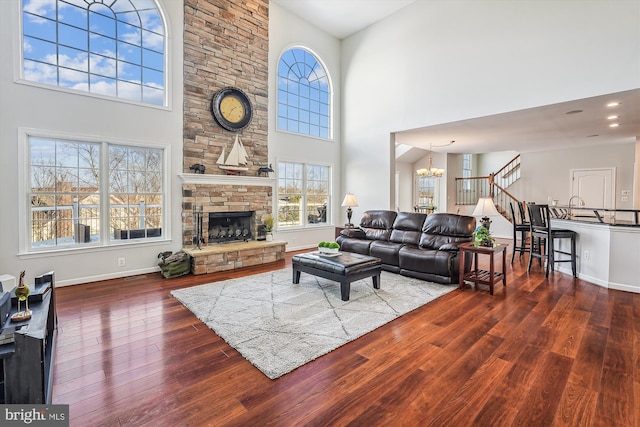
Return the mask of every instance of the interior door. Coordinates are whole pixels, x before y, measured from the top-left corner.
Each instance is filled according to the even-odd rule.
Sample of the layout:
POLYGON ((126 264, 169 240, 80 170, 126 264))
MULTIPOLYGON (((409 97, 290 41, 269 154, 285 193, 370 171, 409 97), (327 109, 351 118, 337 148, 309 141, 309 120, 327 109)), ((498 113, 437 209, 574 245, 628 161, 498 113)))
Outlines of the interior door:
MULTIPOLYGON (((592 208, 615 208, 615 168, 595 168, 593 169, 577 169, 571 170, 572 191, 570 196, 579 196, 584 202, 584 206, 592 208)), ((578 201, 574 200, 572 205, 579 205, 578 201)))

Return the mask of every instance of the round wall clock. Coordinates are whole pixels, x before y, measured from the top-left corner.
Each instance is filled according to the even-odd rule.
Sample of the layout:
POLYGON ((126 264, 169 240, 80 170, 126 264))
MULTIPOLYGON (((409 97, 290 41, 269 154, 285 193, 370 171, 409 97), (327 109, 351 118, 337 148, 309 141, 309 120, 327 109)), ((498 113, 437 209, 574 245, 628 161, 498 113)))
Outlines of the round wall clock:
POLYGON ((212 113, 217 123, 222 127, 231 131, 239 131, 248 126, 252 119, 252 106, 246 94, 240 89, 233 87, 225 87, 216 92, 212 98, 211 105, 212 113))

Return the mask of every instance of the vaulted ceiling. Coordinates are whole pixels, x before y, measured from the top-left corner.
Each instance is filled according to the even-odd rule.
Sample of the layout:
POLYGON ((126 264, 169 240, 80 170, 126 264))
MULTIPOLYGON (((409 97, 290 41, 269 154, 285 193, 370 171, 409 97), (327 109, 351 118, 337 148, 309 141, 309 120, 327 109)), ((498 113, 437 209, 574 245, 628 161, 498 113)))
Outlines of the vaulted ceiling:
MULTIPOLYGON (((640 89, 627 91, 527 109, 397 132, 396 145, 429 150, 430 143, 435 151, 465 153, 479 153, 511 150, 520 152, 549 150, 594 145, 634 142, 640 134, 640 89), (612 101, 620 102, 616 107, 606 107, 612 101), (438 148, 453 140, 454 144, 438 148), (619 123, 618 127, 610 127, 614 123, 619 123), (610 116, 619 116, 615 119, 609 119, 610 116)), ((342 39, 379 21, 417 0, 271 0, 303 19, 337 38, 342 39)), ((411 150, 401 148, 403 161, 411 161, 422 153, 418 152, 411 154, 411 150)))

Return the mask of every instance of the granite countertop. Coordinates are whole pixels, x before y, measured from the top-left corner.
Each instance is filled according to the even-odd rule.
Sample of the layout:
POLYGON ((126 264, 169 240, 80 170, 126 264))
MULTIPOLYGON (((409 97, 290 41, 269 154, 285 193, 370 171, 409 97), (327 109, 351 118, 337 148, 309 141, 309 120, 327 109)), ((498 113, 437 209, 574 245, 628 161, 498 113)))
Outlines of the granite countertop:
POLYGON ((552 218, 555 219, 594 224, 600 224, 613 226, 632 227, 640 227, 640 210, 628 209, 617 209, 595 208, 570 206, 550 206, 552 218), (622 217, 624 218, 616 218, 616 216, 622 217), (569 216, 569 211, 572 214, 569 216))

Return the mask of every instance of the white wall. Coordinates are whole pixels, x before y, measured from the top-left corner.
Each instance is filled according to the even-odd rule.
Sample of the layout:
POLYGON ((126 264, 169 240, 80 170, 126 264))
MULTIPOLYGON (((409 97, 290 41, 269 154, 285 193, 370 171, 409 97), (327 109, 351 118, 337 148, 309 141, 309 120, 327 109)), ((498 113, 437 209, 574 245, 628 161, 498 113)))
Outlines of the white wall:
POLYGON ((579 149, 524 153, 521 156, 521 178, 517 192, 519 199, 529 202, 546 203, 549 197, 559 200, 559 205, 567 205, 571 194, 570 169, 592 168, 605 167, 616 167, 616 209, 633 209, 631 197, 628 201, 622 201, 621 190, 629 190, 633 191, 635 147, 635 143, 607 145, 606 150, 598 147, 586 147, 579 149))
POLYGON ((169 57, 170 99, 170 108, 166 109, 130 104, 78 94, 48 89, 17 83, 14 70, 19 70, 19 35, 20 9, 18 0, 4 1, 0 2, 0 183, 0 199, 4 205, 0 211, 0 273, 17 276, 24 269, 29 282, 37 275, 51 270, 55 271, 57 284, 63 285, 146 272, 157 270, 157 253, 181 248, 181 183, 176 177, 182 167, 182 111, 183 1, 159 0, 166 13, 169 37, 168 44, 169 57), (66 250, 43 254, 20 254, 19 233, 24 221, 19 221, 18 204, 26 202, 25 194, 19 194, 17 182, 20 176, 26 176, 26 163, 18 163, 19 151, 23 149, 18 138, 18 128, 29 128, 72 135, 81 135, 120 141, 131 141, 147 144, 158 144, 170 147, 170 168, 168 172, 171 178, 169 197, 171 202, 165 227, 169 240, 152 244, 130 244, 92 249, 66 250), (125 267, 117 267, 118 257, 125 257, 125 267))
POLYGON ((474 154, 476 161, 476 169, 472 172, 476 176, 487 176, 491 173, 494 173, 511 161, 519 154, 515 151, 503 151, 501 152, 474 154))
MULTIPOLYGON (((346 208, 340 207, 345 192, 341 190, 341 164, 340 160, 341 134, 341 106, 339 101, 341 97, 340 68, 340 41, 297 17, 273 2, 269 3, 269 129, 268 134, 269 162, 273 163, 277 179, 277 170, 276 165, 278 161, 312 162, 316 164, 330 165, 333 169, 331 215, 332 223, 327 226, 290 229, 275 229, 274 238, 288 242, 287 251, 316 246, 319 241, 334 239, 334 226, 346 223, 346 208), (333 92, 334 140, 330 141, 277 131, 277 68, 280 55, 286 50, 296 46, 302 46, 314 52, 321 60, 331 78, 333 92)), ((359 222, 360 208, 354 208, 353 220, 359 222)), ((359 201, 359 193, 354 193, 359 201)))
POLYGON ((343 121, 343 187, 358 194, 363 209, 389 208, 391 159, 388 146, 390 132, 484 116, 632 89, 640 87, 639 24, 640 5, 637 1, 609 0, 582 2, 564 1, 546 2, 526 0, 516 2, 463 0, 446 2, 417 1, 388 18, 344 40, 342 53, 343 121))

